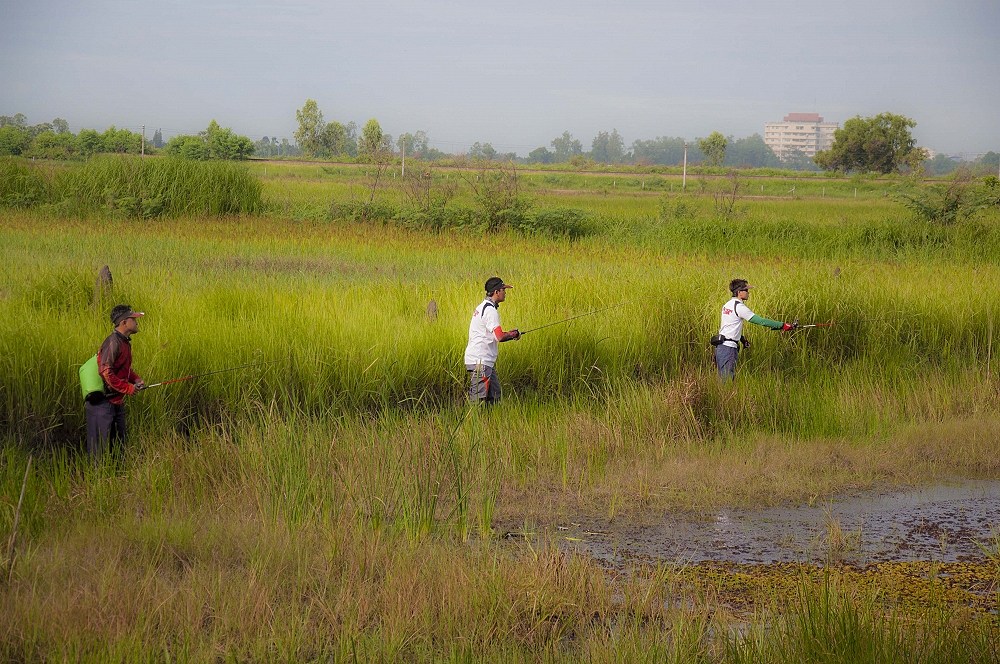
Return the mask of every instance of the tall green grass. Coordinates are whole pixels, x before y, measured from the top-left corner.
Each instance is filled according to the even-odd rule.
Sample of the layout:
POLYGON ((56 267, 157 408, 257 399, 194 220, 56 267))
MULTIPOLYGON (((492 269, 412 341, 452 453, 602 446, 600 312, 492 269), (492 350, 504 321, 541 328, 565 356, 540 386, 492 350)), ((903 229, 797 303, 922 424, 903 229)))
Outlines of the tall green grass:
POLYGON ((783 334, 747 328, 755 346, 741 357, 741 380, 766 397, 743 418, 743 428, 808 434, 854 432, 866 421, 878 426, 907 413, 909 401, 929 379, 976 383, 995 369, 992 348, 997 309, 982 294, 982 285, 998 279, 996 266, 934 262, 818 261, 663 255, 644 249, 609 249, 607 243, 526 240, 510 235, 495 238, 506 247, 500 257, 473 237, 442 237, 384 228, 371 238, 368 229, 244 222, 239 226, 182 221, 149 229, 131 228, 129 235, 109 244, 114 227, 27 219, 2 231, 10 267, 2 281, 0 417, 6 430, 29 439, 76 437, 81 420, 74 372, 109 331, 108 302, 95 300, 94 281, 98 267, 109 263, 116 278, 115 297, 149 312, 135 343, 136 367, 145 378, 157 381, 261 360, 272 365, 152 391, 132 400, 155 427, 173 427, 192 418, 211 420, 258 402, 275 402, 282 411, 318 416, 438 407, 462 400, 465 378, 461 360, 470 310, 478 303, 483 277, 497 272, 519 286, 503 310, 504 324, 527 329, 618 302, 622 307, 533 334, 502 347, 500 374, 508 394, 528 399, 608 397, 635 379, 652 383, 693 375, 707 395, 713 382, 707 337, 714 333, 729 278, 742 274, 758 285, 750 307, 768 317, 806 322, 836 321, 836 327, 783 334), (871 410, 858 401, 838 415, 830 410, 848 391, 885 395, 888 408, 871 410), (59 332, 51 336, 32 333, 40 319, 59 332), (432 298, 440 313, 432 321, 425 310, 432 298), (956 281, 955 274, 972 271, 976 278, 956 281))
POLYGON ((888 661, 991 661, 997 653, 996 620, 935 599, 926 609, 887 607, 849 587, 803 585, 800 597, 772 612, 739 616, 711 596, 685 592, 678 573, 662 567, 608 572, 526 534, 582 514, 615 518, 667 509, 705 511, 726 504, 759 505, 950 475, 997 477, 995 305, 985 294, 1000 275, 992 230, 948 229, 942 241, 892 251, 894 232, 913 239, 904 219, 878 220, 886 208, 842 203, 840 209, 794 201, 768 211, 723 243, 699 211, 662 230, 655 205, 643 220, 626 207, 615 230, 573 241, 515 234, 428 233, 398 227, 260 218, 179 218, 146 224, 9 211, 0 232, 6 262, 0 281, 0 540, 7 543, 29 450, 34 452, 10 581, 0 580, 0 659, 126 661, 156 658, 490 660, 844 661, 849 657, 888 661), (83 419, 75 372, 109 331, 108 309, 120 301, 147 311, 134 342, 135 367, 149 382, 258 361, 269 365, 147 391, 128 400, 134 438, 121 456, 96 465, 78 458, 83 419), (493 410, 465 407, 462 358, 469 317, 491 273, 516 284, 501 312, 505 325, 527 329, 617 302, 624 306, 504 343, 498 365, 506 400, 493 410), (772 318, 836 322, 835 327, 783 335, 755 327, 734 384, 722 385, 713 373, 708 343, 735 275, 754 282, 753 310, 772 318), (110 299, 94 288, 97 269, 110 264, 116 282, 110 299), (843 244, 854 232, 872 232, 870 246, 843 244))
POLYGON ((31 207, 45 205, 58 212, 79 215, 108 215, 127 218, 145 218, 199 215, 207 216, 252 214, 262 210, 261 186, 259 180, 250 174, 246 167, 228 162, 198 162, 169 158, 147 158, 106 155, 92 158, 80 166, 63 169, 53 175, 42 166, 21 160, 5 159, 1 164, 0 207, 31 207))

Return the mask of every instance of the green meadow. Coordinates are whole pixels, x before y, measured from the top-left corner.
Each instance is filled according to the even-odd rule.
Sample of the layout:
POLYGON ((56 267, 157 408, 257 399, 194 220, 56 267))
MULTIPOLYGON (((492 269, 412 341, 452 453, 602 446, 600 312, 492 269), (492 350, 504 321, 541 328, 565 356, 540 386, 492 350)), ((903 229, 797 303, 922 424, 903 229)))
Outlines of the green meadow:
POLYGON ((945 478, 1000 478, 995 422, 1000 406, 995 334, 1000 318, 991 287, 1000 281, 1000 210, 994 206, 947 225, 917 218, 898 197, 937 186, 919 181, 689 173, 685 192, 678 173, 521 172, 483 194, 493 172, 412 165, 385 173, 374 188, 373 167, 272 162, 243 165, 101 159, 69 167, 0 161, 0 236, 6 268, 0 273, 0 599, 0 660, 380 660, 987 661, 998 658, 998 542, 985 542, 969 586, 990 588, 977 603, 941 590, 957 573, 930 566, 920 577, 927 590, 918 603, 891 592, 901 581, 864 583, 837 565, 792 571, 743 592, 739 606, 723 598, 731 581, 667 562, 610 571, 555 546, 554 525, 588 514, 629 521, 671 512, 699 514, 721 506, 796 504, 842 492, 929 483, 945 478), (146 312, 133 344, 136 370, 150 383, 252 363, 245 369, 147 390, 128 401, 132 440, 122 454, 95 466, 83 453, 84 419, 76 371, 109 333, 108 311, 120 301, 146 312), (533 332, 499 350, 504 402, 489 411, 466 406, 463 349, 485 278, 496 273, 515 286, 500 311, 505 326, 526 330, 609 306, 605 311, 533 332), (835 325, 781 334, 747 325, 751 341, 732 384, 719 384, 708 344, 734 276, 754 283, 750 307, 768 318, 835 325), (114 274, 110 294, 95 283, 103 264, 114 274))

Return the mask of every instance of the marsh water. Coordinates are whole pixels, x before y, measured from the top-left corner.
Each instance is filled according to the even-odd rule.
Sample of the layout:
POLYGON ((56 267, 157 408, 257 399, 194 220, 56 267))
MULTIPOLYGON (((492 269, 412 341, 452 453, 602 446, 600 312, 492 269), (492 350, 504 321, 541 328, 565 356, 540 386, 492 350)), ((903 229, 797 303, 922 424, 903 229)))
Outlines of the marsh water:
POLYGON ((602 565, 618 568, 631 563, 668 561, 677 563, 710 561, 744 563, 813 562, 838 562, 862 565, 887 561, 933 560, 949 562, 983 558, 983 545, 996 547, 996 538, 1000 533, 1000 480, 958 482, 905 490, 844 496, 807 505, 756 509, 724 509, 702 516, 673 515, 640 523, 597 519, 580 519, 558 525, 554 533, 562 549, 589 555, 602 565))

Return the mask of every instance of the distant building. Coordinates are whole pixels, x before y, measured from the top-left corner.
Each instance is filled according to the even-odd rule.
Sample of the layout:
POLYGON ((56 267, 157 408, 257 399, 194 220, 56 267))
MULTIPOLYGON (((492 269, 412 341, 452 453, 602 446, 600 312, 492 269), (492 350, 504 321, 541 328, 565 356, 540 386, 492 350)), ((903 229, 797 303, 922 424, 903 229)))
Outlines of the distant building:
POLYGON ((780 159, 784 159, 793 152, 797 151, 808 157, 814 157, 818 151, 829 149, 833 143, 835 130, 839 129, 839 124, 826 122, 818 113, 790 113, 784 117, 784 122, 770 122, 765 124, 764 141, 780 159))

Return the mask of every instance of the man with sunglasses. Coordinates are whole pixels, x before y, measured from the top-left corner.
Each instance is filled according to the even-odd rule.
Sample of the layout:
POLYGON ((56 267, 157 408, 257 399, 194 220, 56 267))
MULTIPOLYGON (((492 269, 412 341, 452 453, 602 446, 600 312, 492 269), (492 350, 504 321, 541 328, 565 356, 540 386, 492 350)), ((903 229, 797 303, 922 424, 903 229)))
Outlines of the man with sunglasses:
POLYGON ((715 362, 721 379, 727 381, 734 378, 740 346, 749 347, 750 343, 742 334, 743 323, 748 322, 767 327, 773 330, 789 331, 795 329, 799 324, 771 320, 755 314, 745 303, 749 297, 752 286, 744 279, 733 279, 729 285, 732 297, 722 308, 719 334, 713 337, 711 342, 714 347, 715 362))

